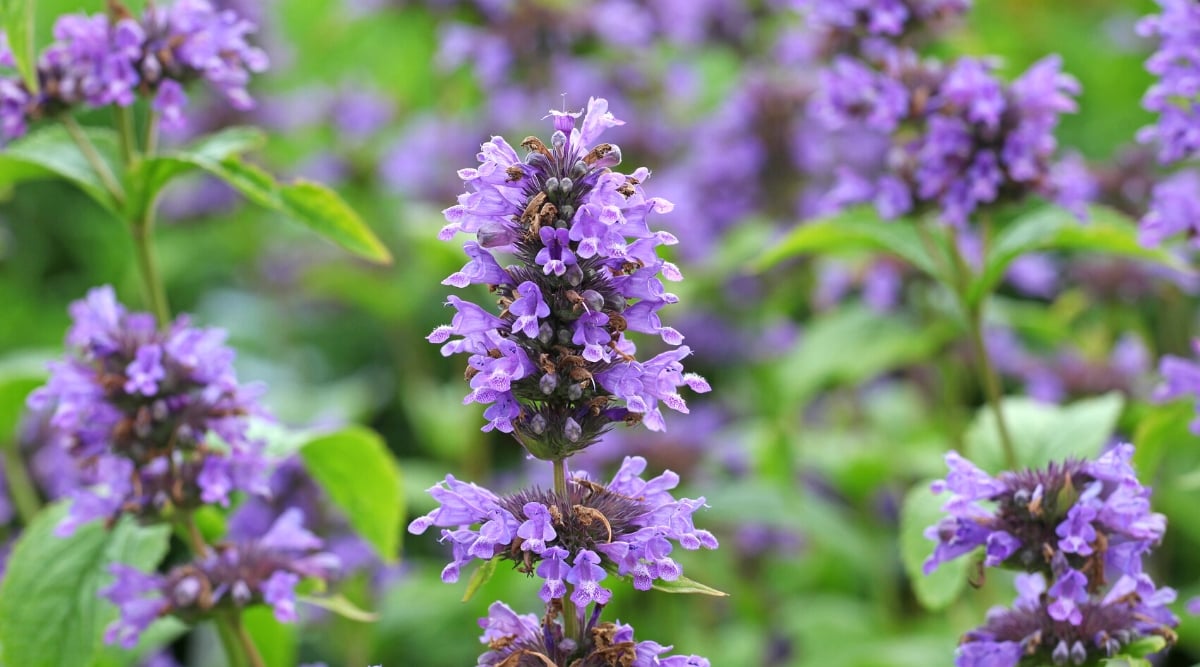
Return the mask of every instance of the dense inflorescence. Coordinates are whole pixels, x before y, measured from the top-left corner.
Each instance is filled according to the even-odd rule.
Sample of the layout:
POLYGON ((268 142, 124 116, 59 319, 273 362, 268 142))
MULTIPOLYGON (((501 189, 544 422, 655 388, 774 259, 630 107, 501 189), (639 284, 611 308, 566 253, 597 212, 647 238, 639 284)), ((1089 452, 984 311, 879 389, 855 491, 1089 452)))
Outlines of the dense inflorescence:
POLYGON ((945 456, 951 473, 932 490, 951 494, 943 507, 950 515, 927 530, 926 536, 938 544, 924 566, 927 574, 942 563, 984 548, 984 566, 1009 567, 1030 573, 1017 579, 1020 595, 1014 609, 991 612, 984 626, 965 635, 956 663, 959 667, 1014 667, 1019 664, 1082 664, 1115 654, 1136 639, 1153 634, 1172 640, 1176 618, 1164 607, 1176 598, 1173 589, 1156 587, 1143 569, 1143 558, 1161 542, 1166 529, 1166 517, 1150 510, 1150 490, 1141 485, 1130 465, 1134 447, 1119 445, 1093 461, 1069 460, 1040 469, 1008 472, 992 477, 956 453, 945 456))
POLYGON ((908 45, 964 14, 971 5, 970 0, 801 0, 807 11, 808 22, 818 35, 824 51, 850 53, 871 58, 885 58, 901 45, 908 45))
POLYGON ((902 50, 892 55, 879 67, 848 57, 839 58, 824 72, 821 87, 813 102, 818 117, 833 129, 856 127, 892 136, 892 146, 882 169, 870 174, 844 169, 839 174, 840 205, 872 201, 882 217, 890 218, 935 207, 943 221, 961 227, 979 207, 1018 200, 1036 192, 1081 214, 1088 187, 1079 181, 1087 176, 1078 170, 1056 168, 1054 132, 1061 114, 1074 111, 1078 82, 1061 71, 1061 59, 1053 55, 1040 61, 1008 85, 997 78, 989 61, 964 57, 947 66, 902 50))
POLYGON ((1073 607, 1066 618, 1050 599, 1046 578, 1040 573, 1016 575, 1018 597, 1011 609, 993 609, 983 626, 967 633, 956 653, 955 667, 1001 667, 1098 664, 1099 660, 1114 656, 1140 638, 1156 635, 1173 642, 1173 627, 1178 620, 1166 606, 1175 600, 1175 592, 1168 588, 1157 588, 1147 575, 1124 575, 1103 595, 1074 588, 1073 607))
POLYGON ((538 459, 560 459, 589 445, 616 422, 639 422, 656 431, 665 428, 659 402, 684 413, 688 409, 677 388, 686 385, 697 392, 710 390, 703 377, 683 372, 681 360, 690 353, 678 331, 662 324, 657 311, 677 301, 659 279, 682 280, 677 267, 657 256, 656 247, 677 243, 672 234, 650 231, 647 216, 672 210, 670 202, 646 196, 641 185, 651 175, 644 167, 627 176, 610 170, 622 160, 618 146, 596 142, 604 129, 622 124, 608 110, 606 100, 592 98, 580 128, 574 127, 578 113, 552 112, 555 130, 549 147, 533 136, 521 142, 528 153, 523 160, 503 138, 495 137, 481 147, 479 167, 459 171, 469 190, 445 214, 448 221, 440 236, 448 240, 460 231, 476 235, 463 246, 471 261, 443 282, 456 287, 486 283, 499 297, 499 315, 452 295, 448 301, 457 311, 451 325, 438 327, 427 339, 443 345, 442 354, 469 353, 467 374, 472 390, 465 401, 487 404, 485 429, 512 433, 538 459), (654 334, 676 348, 640 362, 626 331, 654 334), (511 253, 518 262, 506 268, 498 262, 492 250, 511 253))
POLYGON ((1197 97, 1200 90, 1197 86, 1197 76, 1200 72, 1200 65, 1195 56, 1195 45, 1200 37, 1200 6, 1190 0, 1156 0, 1162 8, 1162 13, 1145 17, 1138 25, 1138 31, 1142 36, 1158 38, 1158 48, 1146 63, 1147 69, 1159 78, 1143 96, 1142 107, 1158 115, 1157 124, 1142 129, 1138 138, 1144 142, 1157 144, 1159 160, 1164 163, 1170 163, 1196 156, 1200 148, 1200 109, 1197 105, 1197 97))
POLYGON ((118 643, 127 648, 135 646, 141 633, 155 620, 168 614, 188 622, 194 622, 225 610, 234 610, 261 603, 269 604, 280 622, 296 621, 296 587, 304 577, 328 580, 339 570, 340 562, 335 555, 322 551, 323 541, 303 527, 303 513, 292 508, 283 513, 266 532, 256 539, 220 544, 190 563, 176 567, 166 574, 149 574, 119 563, 111 567, 116 580, 101 593, 120 610, 120 617, 108 627, 105 638, 108 643, 118 643))
POLYGON ((454 559, 442 572, 443 582, 457 581, 461 567, 474 559, 511 559, 519 570, 545 580, 539 595, 547 602, 565 595, 567 582, 574 585, 573 601, 579 605, 607 603, 612 593, 598 584, 609 572, 631 577, 635 588, 649 591, 655 580, 674 581, 683 571, 670 555, 676 542, 685 549, 717 548, 717 540, 710 532, 695 527, 691 516, 704 505, 704 499, 677 499, 668 492, 678 484, 678 476, 669 471, 647 481, 641 478, 647 462, 640 457, 627 457, 608 485, 596 484, 580 474, 570 480, 567 498, 551 490, 529 489, 501 497, 477 485, 461 482, 452 477, 428 490, 441 505, 428 515, 413 520, 408 530, 419 535, 432 526, 443 527, 442 537, 453 545, 454 559))
MULTIPOLYGON (((57 19, 53 32, 55 41, 40 54, 36 64, 37 91, 31 91, 19 76, 0 77, 0 135, 11 140, 24 134, 30 121, 55 116, 76 107, 131 106, 140 95, 152 99, 152 107, 159 113, 164 127, 179 127, 184 123, 185 85, 192 80, 203 79, 238 109, 250 109, 254 103, 246 89, 251 73, 264 71, 268 66, 266 54, 246 41, 257 28, 230 10, 219 10, 207 0, 178 0, 168 6, 147 8, 140 18, 114 1, 107 15, 66 14, 57 19)), ((13 65, 12 53, 6 47, 0 55, 0 64, 13 65)))
POLYGON ((165 330, 158 330, 152 314, 126 311, 110 287, 100 287, 71 305, 72 325, 65 339, 76 354, 52 364, 49 382, 29 396, 30 409, 49 412, 48 438, 78 463, 84 486, 71 491, 72 505, 58 531, 68 535, 79 525, 97 519, 114 520, 123 512, 150 520, 161 517, 168 508, 190 510, 205 504, 227 504, 234 490, 264 492, 266 463, 262 455, 263 444, 248 436, 250 416, 266 414, 258 404, 259 387, 239 385, 232 364, 234 351, 225 346, 222 330, 194 328, 184 315, 165 330))
POLYGON ((599 622, 599 605, 577 637, 567 637, 553 610, 541 619, 532 614, 518 614, 502 602, 495 602, 489 608, 487 617, 480 619, 479 624, 485 631, 480 640, 490 648, 476 662, 480 667, 709 667, 709 661, 698 656, 662 656, 672 648, 652 641, 635 641, 633 627, 619 623, 599 622))

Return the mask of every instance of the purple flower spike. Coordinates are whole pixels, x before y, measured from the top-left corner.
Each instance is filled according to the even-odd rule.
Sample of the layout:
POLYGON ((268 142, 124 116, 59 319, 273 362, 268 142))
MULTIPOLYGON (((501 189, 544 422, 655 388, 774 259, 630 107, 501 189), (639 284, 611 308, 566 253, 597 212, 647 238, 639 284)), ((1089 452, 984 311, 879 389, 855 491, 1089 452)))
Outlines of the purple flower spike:
POLYGON ((598 141, 604 130, 624 124, 609 112, 607 100, 592 98, 584 112, 553 111, 549 116, 555 130, 548 143, 531 136, 521 143, 525 157, 499 136, 480 146, 478 167, 458 171, 467 191, 444 213, 447 221, 439 236, 447 240, 461 232, 475 236, 463 246, 471 261, 444 282, 454 286, 488 284, 499 296, 500 314, 450 296, 457 313, 451 324, 436 328, 427 339, 442 346, 442 354, 470 354, 466 376, 473 387, 465 402, 486 404, 484 430, 510 432, 538 459, 557 460, 588 447, 615 424, 645 423, 652 431, 665 429, 658 402, 685 413, 688 406, 676 388, 685 385, 696 391, 710 390, 702 377, 683 373, 680 361, 689 351, 684 347, 641 363, 629 332, 654 334, 673 347, 683 343, 683 334, 662 322, 660 311, 679 300, 662 283, 684 278, 676 266, 659 258, 657 248, 679 242, 673 234, 651 230, 652 216, 673 210, 670 201, 648 196, 643 187, 651 173, 642 167, 627 175, 613 171, 621 162, 620 147, 598 141), (516 262, 502 264, 493 253, 511 254, 516 262))
POLYGON ((73 322, 66 339, 75 352, 65 360, 51 364, 48 382, 29 396, 29 408, 49 414, 50 438, 71 455, 82 471, 81 487, 72 491, 73 504, 58 533, 67 536, 79 525, 97 519, 110 520, 127 511, 150 521, 161 517, 169 508, 189 510, 206 503, 227 505, 233 492, 265 493, 266 463, 262 443, 249 437, 250 416, 266 416, 257 400, 262 388, 239 385, 233 369, 234 352, 224 345, 224 332, 192 327, 187 317, 180 317, 165 331, 158 330, 151 314, 129 312, 118 303, 111 287, 100 287, 69 307, 73 322), (225 444, 219 447, 210 446, 217 438, 225 444))

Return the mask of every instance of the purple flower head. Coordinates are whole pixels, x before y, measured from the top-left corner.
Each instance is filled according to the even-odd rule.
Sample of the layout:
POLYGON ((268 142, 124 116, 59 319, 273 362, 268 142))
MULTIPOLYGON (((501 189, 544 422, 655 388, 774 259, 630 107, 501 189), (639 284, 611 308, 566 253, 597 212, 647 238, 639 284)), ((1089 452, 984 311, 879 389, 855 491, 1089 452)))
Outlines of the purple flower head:
POLYGON ((890 218, 918 209, 938 209, 944 222, 962 227, 978 208, 1038 194, 1084 214, 1089 182, 1071 164, 1061 167, 1053 161, 1057 144, 1054 134, 1060 114, 1074 112, 1079 83, 1061 71, 1061 59, 1054 55, 1039 61, 1008 85, 997 78, 989 60, 962 58, 947 66, 931 60, 919 60, 913 52, 900 50, 872 64, 840 58, 825 74, 813 103, 813 114, 832 128, 851 127, 863 132, 891 134, 893 145, 881 171, 878 163, 857 168, 842 165, 836 195, 828 200, 833 207, 872 201, 882 216, 890 218))
POLYGON ((246 41, 257 28, 231 10, 219 10, 207 0, 178 0, 168 6, 149 9, 140 19, 115 2, 107 15, 66 14, 58 18, 53 29, 54 42, 41 53, 37 63, 37 76, 41 83, 39 93, 32 94, 18 77, 0 78, 0 132, 9 139, 25 134, 27 120, 55 115, 76 107, 131 106, 140 93, 152 97, 152 108, 161 115, 164 129, 177 129, 186 125, 183 110, 188 101, 182 85, 194 79, 204 79, 237 109, 248 109, 254 104, 246 89, 251 73, 265 71, 267 64, 266 54, 246 41))
POLYGON ((1082 573, 1101 581, 1107 576, 1141 573, 1141 556, 1159 544, 1166 530, 1165 516, 1151 511, 1149 489, 1141 485, 1129 463, 1134 452, 1131 444, 1117 446, 1094 461, 1070 460, 1041 469, 1002 473, 994 478, 952 451, 946 458, 951 473, 933 486, 934 493, 950 493, 943 509, 950 515, 926 531, 926 536, 938 544, 924 566, 927 574, 940 564, 985 546, 987 566, 1007 565, 1033 572, 1069 571, 1075 574, 1060 576, 1053 594, 1059 601, 1054 613, 1073 617, 1080 587, 1089 583, 1082 573), (1060 559, 1063 567, 1051 568, 1060 559))
POLYGON ((614 424, 642 422, 655 431, 664 428, 658 401, 683 412, 687 406, 676 390, 682 384, 700 392, 710 389, 701 377, 683 373, 680 361, 689 351, 682 347, 642 363, 627 332, 652 333, 673 347, 681 344, 684 336, 661 320, 659 311, 678 300, 662 283, 683 279, 677 266, 658 257, 658 247, 678 243, 674 235, 650 229, 651 216, 671 211, 670 201, 646 196, 642 186, 651 174, 644 168, 627 175, 612 171, 622 161, 619 147, 598 141, 603 132, 624 123, 613 116, 605 99, 591 98, 585 112, 550 112, 554 132, 548 145, 534 136, 521 141, 524 158, 500 136, 480 146, 478 167, 458 171, 468 190, 445 213, 444 240, 462 232, 476 236, 463 246, 472 261, 444 281, 450 285, 486 284, 499 294, 500 314, 451 296, 450 302, 458 312, 450 326, 437 327, 428 340, 443 345, 442 354, 469 354, 467 377, 473 390, 465 401, 485 404, 486 430, 510 431, 536 458, 559 459, 589 446, 614 424), (498 254, 510 255, 515 263, 503 265, 498 254))
POLYGON ((608 572, 633 576, 635 589, 649 590, 655 580, 674 580, 683 573, 670 554, 676 544, 686 549, 717 548, 718 542, 710 532, 694 527, 693 514, 705 505, 703 499, 676 499, 670 492, 678 483, 678 477, 669 471, 649 480, 641 478, 647 462, 639 457, 628 457, 610 483, 604 486, 580 475, 569 480, 567 497, 534 487, 501 497, 484 488, 449 477, 429 491, 440 504, 434 511, 411 522, 408 531, 420 535, 432 526, 443 527, 442 536, 453 548, 453 560, 443 572, 443 581, 455 582, 462 566, 475 559, 505 558, 516 561, 519 569, 544 579, 543 598, 562 597, 566 581, 575 585, 576 594, 605 605, 609 593, 597 584, 608 572))
POLYGON ((1195 45, 1200 37, 1200 8, 1187 0, 1156 0, 1162 8, 1162 13, 1145 17, 1137 26, 1140 36, 1158 38, 1158 48, 1146 62, 1146 68, 1159 79, 1145 93, 1141 104, 1146 110, 1159 115, 1156 124, 1142 129, 1138 138, 1144 142, 1157 144, 1159 160, 1164 163, 1176 162, 1195 156, 1200 148, 1200 109, 1197 105, 1197 96, 1200 92, 1200 61, 1196 58, 1195 45))
POLYGON ((939 31, 943 25, 961 16, 970 6, 970 0, 804 0, 809 26, 819 34, 827 50, 877 57, 885 57, 898 47, 911 44, 939 31))
POLYGON ((256 539, 222 544, 188 564, 177 566, 165 575, 148 575, 123 565, 112 566, 117 581, 100 593, 119 607, 120 617, 108 627, 105 638, 108 643, 119 643, 128 648, 135 645, 141 632, 156 618, 171 614, 187 622, 195 622, 229 610, 262 603, 272 607, 276 618, 282 622, 295 622, 296 585, 304 578, 328 580, 337 573, 341 563, 333 554, 322 551, 324 542, 303 527, 304 516, 299 510, 292 509, 283 513, 263 536, 256 539))
POLYGON ((1174 634, 1171 630, 1178 621, 1165 606, 1176 599, 1170 588, 1157 589, 1146 575, 1121 577, 1104 595, 1090 593, 1081 587, 1081 573, 1069 569, 1049 591, 1043 574, 1017 575, 1018 598, 1011 609, 998 608, 991 611, 983 626, 966 633, 956 653, 955 667, 1017 667, 1021 665, 1075 665, 1094 664, 1120 653, 1130 644, 1144 637, 1161 636, 1173 642, 1174 634), (1068 591, 1066 598, 1055 596, 1068 591))
MULTIPOLYGON (((1159 363, 1159 371, 1163 378, 1164 383, 1154 391, 1153 397, 1157 402, 1172 400, 1182 397, 1189 397, 1197 402, 1197 418, 1193 420, 1189 429, 1194 433, 1200 434, 1200 364, 1192 360, 1172 355, 1164 355, 1159 363)), ((1193 341, 1193 349, 1200 355, 1200 340, 1193 341)))
POLYGON ((1166 239, 1179 235, 1186 239, 1193 245, 1200 244, 1200 195, 1200 173, 1190 169, 1177 172, 1165 178, 1153 186, 1149 209, 1139 222, 1139 240, 1142 245, 1152 247, 1162 244, 1166 239))
POLYGON ((576 665, 647 667, 710 667, 709 661, 698 656, 664 656, 672 648, 652 641, 635 641, 633 628, 627 624, 600 622, 600 606, 581 627, 577 637, 566 637, 558 610, 550 607, 540 620, 535 614, 518 614, 502 602, 495 602, 488 608, 488 616, 478 621, 484 631, 479 641, 490 648, 476 661, 480 667, 501 667, 531 665, 542 667, 569 667, 576 665))
POLYGON ((110 519, 123 510, 152 518, 168 506, 190 509, 206 503, 227 503, 233 490, 264 491, 262 444, 248 436, 249 416, 266 414, 257 402, 260 389, 239 385, 232 364, 234 352, 224 345, 223 331, 191 327, 187 317, 179 317, 168 329, 160 332, 149 314, 126 312, 110 287, 100 287, 71 305, 72 324, 66 339, 74 354, 52 365, 49 382, 28 397, 31 409, 50 413, 50 437, 79 462, 86 486, 73 492, 75 502, 59 532, 71 533, 76 525, 98 518, 110 519))

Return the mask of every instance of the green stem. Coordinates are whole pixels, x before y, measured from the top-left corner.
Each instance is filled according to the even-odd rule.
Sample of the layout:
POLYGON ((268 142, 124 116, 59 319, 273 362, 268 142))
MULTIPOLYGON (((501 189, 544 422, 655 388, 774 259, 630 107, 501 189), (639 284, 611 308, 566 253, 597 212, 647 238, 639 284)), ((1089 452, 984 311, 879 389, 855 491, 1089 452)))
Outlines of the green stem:
POLYGON ((145 128, 145 133, 143 145, 143 152, 146 157, 152 157, 157 153, 158 132, 159 128, 160 116, 157 111, 151 110, 148 116, 145 128))
POLYGON ((1010 470, 1016 470, 1018 461, 1002 408, 1002 398, 1000 382, 991 363, 983 337, 983 298, 975 302, 971 301, 969 294, 969 269, 960 249, 955 231, 950 228, 949 244, 956 276, 955 292, 965 315, 973 354, 979 367, 980 382, 995 420, 1006 462, 1010 470))
POLYGON ((115 110, 117 118, 116 122, 122 157, 126 166, 132 164, 136 154, 134 122, 131 107, 117 106, 115 110))
POLYGON ((63 115, 61 119, 68 132, 88 162, 118 205, 124 206, 125 196, 124 191, 117 181, 110 168, 99 154, 95 147, 71 115, 63 115))
POLYGON ((142 279, 146 302, 155 316, 160 327, 166 327, 170 319, 170 310, 165 291, 152 246, 152 233, 154 224, 153 207, 150 207, 143 219, 134 221, 131 227, 139 273, 142 279))
MULTIPOLYGON (((575 641, 579 641, 579 623, 578 612, 574 603, 570 598, 573 591, 573 586, 567 583, 566 592, 562 599, 564 622, 564 636, 575 641)), ((558 459, 553 462, 553 480, 555 493, 565 502, 569 497, 567 487, 565 459, 558 459)))
MULTIPOLYGON (((221 639, 224 650, 231 664, 235 667, 246 665, 250 667, 267 667, 252 639, 241 622, 240 610, 235 609, 226 614, 215 614, 213 619, 221 639)), ((195 556, 203 556, 210 549, 189 512, 181 512, 178 519, 189 547, 195 556)))
POLYGON ((8 447, 4 447, 4 472, 15 508, 23 524, 28 526, 39 509, 41 505, 40 499, 30 478, 25 463, 20 454, 18 443, 14 442, 8 447))

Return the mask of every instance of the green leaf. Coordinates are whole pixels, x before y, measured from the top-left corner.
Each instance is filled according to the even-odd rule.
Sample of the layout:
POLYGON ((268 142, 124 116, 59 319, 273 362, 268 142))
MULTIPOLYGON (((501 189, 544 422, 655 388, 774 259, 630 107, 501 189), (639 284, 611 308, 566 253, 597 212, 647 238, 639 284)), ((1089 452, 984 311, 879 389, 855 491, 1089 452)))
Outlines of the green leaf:
POLYGON ((1167 647, 1167 642, 1165 638, 1155 635, 1143 637, 1131 643, 1125 647, 1122 654, 1138 658, 1142 658, 1158 652, 1167 647))
POLYGON ((1153 406, 1139 419, 1132 441, 1136 448, 1133 461, 1136 468, 1149 479, 1155 478, 1160 464, 1167 452, 1178 444, 1192 442, 1196 436, 1190 432, 1190 424, 1196 417, 1196 412, 1192 401, 1188 400, 1153 406))
POLYGON ((901 508, 900 519, 900 546, 902 560, 916 598, 928 610, 940 610, 947 607, 956 600, 965 588, 971 558, 964 557, 940 564, 936 570, 927 576, 923 572, 923 564, 933 551, 935 543, 924 536, 924 530, 942 520, 944 499, 934 494, 930 489, 931 480, 926 480, 913 487, 906 495, 901 508))
POLYGON ((1021 216, 1011 222, 988 246, 982 272, 973 280, 968 296, 971 303, 979 303, 999 283, 1010 264, 1019 257, 1029 252, 1052 250, 1073 250, 1108 254, 1152 261, 1178 268, 1186 268, 1166 250, 1146 248, 1138 242, 1136 222, 1116 210, 1101 206, 1089 207, 1089 222, 1081 222, 1070 213, 1060 207, 1048 205, 1021 216))
POLYGON ((498 563, 498 559, 492 558, 481 563, 474 571, 465 591, 461 601, 464 603, 470 601, 483 585, 487 583, 494 575, 496 571, 498 563))
POLYGON ((719 590, 701 583, 695 581, 681 574, 678 578, 672 581, 667 581, 659 579, 654 580, 652 585, 653 589, 665 592, 679 594, 699 594, 717 597, 728 597, 728 593, 719 590))
POLYGON ((310 440, 300 449, 300 455, 307 469, 314 479, 326 492, 333 503, 344 512, 354 530, 374 547, 379 556, 386 561, 392 561, 397 557, 401 532, 401 521, 404 515, 402 481, 397 463, 380 436, 373 431, 362 427, 353 427, 310 440))
POLYGON ((34 93, 38 93, 38 83, 36 72, 35 46, 33 37, 35 4, 34 0, 1 0, 0 5, 0 14, 2 14, 2 25, 16 67, 28 89, 34 93))
POLYGON ((21 417, 24 412, 26 399, 31 392, 45 382, 47 375, 45 363, 49 359, 37 354, 26 353, 6 357, 0 360, 0 446, 11 442, 21 417))
POLYGON ((390 263, 392 259, 389 251, 370 230, 353 209, 332 190, 319 183, 299 180, 282 188, 280 192, 284 212, 324 236, 363 257, 379 263, 390 263))
POLYGON ((266 143, 266 136, 261 130, 251 127, 232 127, 204 137, 187 147, 144 160, 137 167, 133 179, 137 185, 138 199, 131 207, 133 217, 140 217, 155 201, 161 192, 171 181, 180 176, 201 170, 200 162, 217 166, 222 160, 242 155, 260 148, 266 143))
MULTIPOLYGON (((1067 406, 1044 404, 1025 397, 1003 399, 1002 408, 1020 467, 1034 468, 1068 458, 1094 458, 1112 435, 1124 405, 1124 400, 1119 392, 1111 392, 1102 396, 1078 401, 1067 406)), ((993 414, 988 406, 982 406, 966 433, 967 456, 985 471, 995 473, 1008 468, 993 414)))
POLYGON ((166 526, 140 527, 132 520, 123 520, 110 530, 100 522, 92 522, 79 528, 71 537, 61 538, 54 535, 54 529, 67 512, 68 502, 59 502, 42 511, 18 540, 11 556, 0 592, 0 643, 4 664, 31 667, 76 667, 90 665, 99 653, 104 627, 116 617, 116 608, 98 596, 98 591, 110 582, 109 566, 114 563, 124 563, 142 570, 154 569, 166 552, 170 532, 166 526))
POLYGON ((299 639, 299 630, 296 624, 282 623, 275 618, 272 610, 269 606, 259 605, 244 609, 242 616, 242 622, 266 665, 298 665, 299 639))
POLYGON ((1101 663, 1103 667, 1152 667, 1152 663, 1142 658, 1125 655, 1118 655, 1111 658, 1107 658, 1101 663))
POLYGON ((928 359, 957 335, 958 331, 954 324, 944 321, 920 324, 900 315, 877 313, 862 305, 852 304, 824 314, 813 321, 798 341, 797 346, 770 370, 775 375, 781 405, 788 411, 809 398, 817 391, 831 385, 848 385, 868 380, 882 373, 904 365, 928 359))
POLYGON ((361 609, 343 595, 329 596, 316 596, 298 595, 297 600, 307 604, 331 611, 345 618, 365 623, 373 622, 378 620, 378 614, 361 609))
MULTIPOLYGON (((119 207, 65 128, 56 125, 39 129, 11 143, 0 152, 0 184, 9 185, 31 180, 62 178, 77 186, 103 207, 114 213, 119 213, 119 207)), ((115 134, 108 130, 86 129, 85 133, 114 173, 118 173, 117 142, 115 134)))
POLYGON ((886 252, 903 258, 915 267, 937 279, 941 276, 938 264, 922 240, 918 227, 919 221, 908 219, 882 221, 870 207, 856 207, 832 217, 801 223, 760 256, 752 266, 760 272, 785 260, 804 255, 826 253, 865 252, 886 252))

